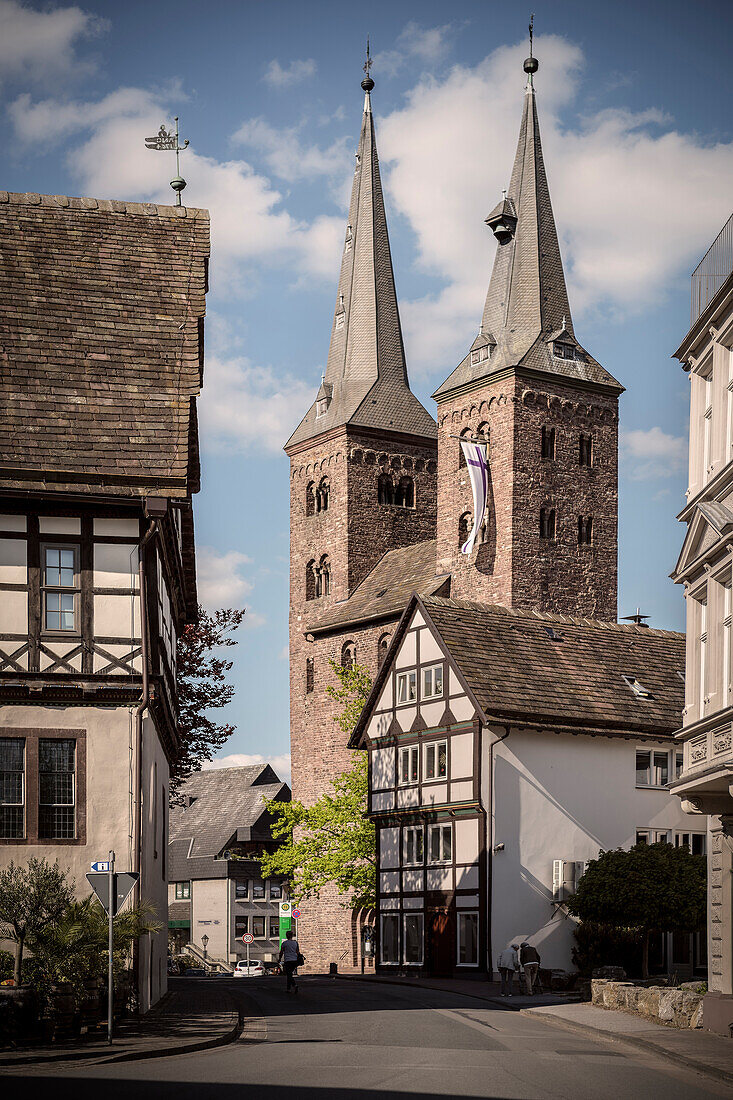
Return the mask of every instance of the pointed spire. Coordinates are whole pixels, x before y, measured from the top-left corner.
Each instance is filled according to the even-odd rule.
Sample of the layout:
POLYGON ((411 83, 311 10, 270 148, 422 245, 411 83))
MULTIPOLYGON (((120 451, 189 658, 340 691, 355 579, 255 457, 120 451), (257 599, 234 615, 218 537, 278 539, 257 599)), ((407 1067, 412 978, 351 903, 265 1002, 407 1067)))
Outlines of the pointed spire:
POLYGON ((368 44, 362 86, 365 96, 361 131, 355 158, 355 169, 326 371, 317 400, 288 442, 287 447, 347 423, 432 437, 436 436, 435 422, 409 389, 383 197, 370 95, 375 85, 370 73, 372 61, 368 44))
POLYGON ((499 242, 483 313, 480 334, 491 346, 491 354, 482 358, 470 354, 434 394, 441 395, 457 387, 505 368, 523 365, 534 369, 574 377, 621 389, 620 384, 580 347, 575 336, 544 162, 533 78, 540 65, 533 55, 533 17, 530 23, 530 53, 523 66, 527 76, 519 138, 509 188, 485 221, 499 242), (563 337, 563 354, 558 356, 554 340, 563 337))

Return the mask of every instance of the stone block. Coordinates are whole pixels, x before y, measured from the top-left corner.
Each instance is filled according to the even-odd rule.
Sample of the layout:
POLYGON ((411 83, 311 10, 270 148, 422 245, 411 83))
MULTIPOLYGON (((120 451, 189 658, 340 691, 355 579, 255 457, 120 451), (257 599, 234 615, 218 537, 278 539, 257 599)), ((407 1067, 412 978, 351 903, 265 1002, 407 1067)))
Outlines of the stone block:
POLYGON ((613 981, 625 981, 627 977, 625 970, 621 967, 608 965, 597 968, 592 971, 592 979, 605 979, 613 981))

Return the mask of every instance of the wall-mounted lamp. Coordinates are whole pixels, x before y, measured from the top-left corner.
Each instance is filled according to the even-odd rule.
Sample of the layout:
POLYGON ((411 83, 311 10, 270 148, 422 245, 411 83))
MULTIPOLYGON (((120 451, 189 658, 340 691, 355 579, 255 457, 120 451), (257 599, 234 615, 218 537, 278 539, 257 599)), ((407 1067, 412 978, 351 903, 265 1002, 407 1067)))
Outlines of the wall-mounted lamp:
POLYGON ((493 846, 493 852, 496 853, 504 851, 505 847, 505 843, 500 843, 493 846))

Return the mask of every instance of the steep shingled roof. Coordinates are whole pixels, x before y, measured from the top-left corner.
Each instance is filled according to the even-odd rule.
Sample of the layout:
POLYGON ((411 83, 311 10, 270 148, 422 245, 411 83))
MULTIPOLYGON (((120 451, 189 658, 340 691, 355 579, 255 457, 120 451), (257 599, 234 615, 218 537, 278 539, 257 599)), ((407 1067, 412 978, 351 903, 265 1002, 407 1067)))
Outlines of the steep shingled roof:
POLYGON ((249 766, 211 769, 193 774, 180 789, 185 803, 171 808, 169 831, 169 881, 176 881, 199 877, 226 877, 227 860, 217 861, 217 857, 236 834, 251 833, 265 813, 264 800, 280 799, 286 801, 290 799, 290 788, 276 776, 269 764, 258 764, 249 766))
POLYGON ((436 398, 509 367, 523 367, 622 391, 623 387, 579 345, 575 337, 543 157, 534 88, 530 77, 527 85, 517 150, 507 197, 489 217, 488 221, 502 209, 513 210, 516 216, 514 232, 498 245, 481 324, 481 332, 492 337, 497 343, 489 359, 472 365, 470 352, 434 394, 436 398), (561 335, 579 354, 573 359, 553 355, 553 338, 561 335))
POLYGON ((304 632, 318 634, 367 621, 374 621, 383 618, 397 618, 403 611, 413 592, 435 593, 449 583, 450 577, 445 575, 436 576, 436 540, 427 540, 420 543, 387 552, 379 561, 349 598, 333 606, 322 616, 309 622, 304 632))
POLYGON ((392 431, 434 439, 437 435, 436 423, 409 388, 380 175, 370 93, 366 90, 346 236, 340 272, 325 381, 331 387, 329 408, 318 417, 316 400, 285 446, 287 450, 334 428, 350 425, 392 431))
POLYGON ((0 192, 0 486, 7 488, 109 493, 135 497, 149 495, 185 498, 200 488, 195 403, 201 384, 207 259, 209 255, 209 215, 205 210, 81 198, 0 192))

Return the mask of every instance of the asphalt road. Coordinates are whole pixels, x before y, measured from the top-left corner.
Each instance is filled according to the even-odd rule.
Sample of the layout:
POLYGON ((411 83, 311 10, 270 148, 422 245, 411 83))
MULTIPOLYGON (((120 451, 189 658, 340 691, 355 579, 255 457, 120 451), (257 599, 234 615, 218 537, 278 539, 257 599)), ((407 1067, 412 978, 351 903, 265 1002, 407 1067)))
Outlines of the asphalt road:
POLYGON ((283 979, 221 980, 242 1005, 251 1022, 240 1040, 227 1046, 193 1054, 105 1066, 39 1068, 6 1076, 5 1095, 30 1099, 40 1094, 41 1078, 48 1079, 52 1100, 176 1100, 195 1096, 205 1100, 379 1100, 419 1096, 425 1100, 457 1096, 531 1100, 673 1100, 733 1096, 731 1087, 618 1044, 588 1039, 527 1016, 451 993, 318 978, 302 978, 298 997, 285 995, 283 979))

